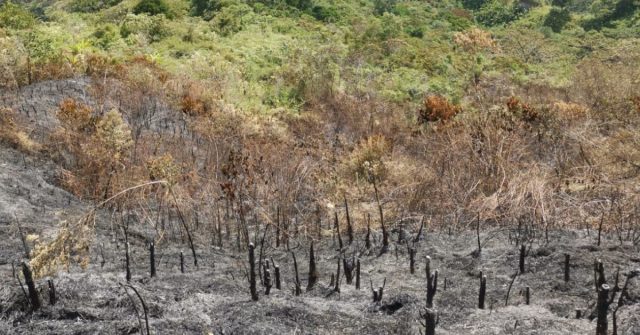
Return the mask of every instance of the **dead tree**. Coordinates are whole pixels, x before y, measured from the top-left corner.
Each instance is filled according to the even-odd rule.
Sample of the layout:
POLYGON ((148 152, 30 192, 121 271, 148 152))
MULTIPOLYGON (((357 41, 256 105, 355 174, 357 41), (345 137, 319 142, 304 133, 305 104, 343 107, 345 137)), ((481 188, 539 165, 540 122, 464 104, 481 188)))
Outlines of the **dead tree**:
POLYGON ((342 259, 338 258, 337 267, 336 279, 335 281, 334 292, 340 292, 340 280, 341 264, 341 260, 342 259))
POLYGON ((530 287, 528 286, 526 287, 525 288, 525 304, 528 305, 530 304, 530 287))
POLYGON ((154 242, 151 242, 149 246, 150 256, 150 277, 152 277, 152 278, 156 276, 156 272, 155 255, 155 249, 154 242))
POLYGON ((365 238, 365 246, 368 251, 371 247, 371 232, 370 219, 370 215, 371 214, 367 213, 366 220, 367 226, 367 230, 365 238))
POLYGON ((379 289, 374 289, 372 283, 371 278, 370 281, 371 289, 374 303, 378 303, 382 301, 383 296, 384 288, 386 285, 386 278, 384 278, 383 285, 379 287, 377 288, 379 289))
POLYGON ((309 267, 308 284, 306 289, 307 291, 311 290, 318 280, 318 274, 316 266, 315 256, 314 249, 314 245, 313 241, 311 241, 309 253, 309 267))
POLYGON ((126 281, 129 282, 130 282, 131 278, 130 261, 129 249, 130 247, 129 242, 126 242, 125 245, 125 257, 126 277, 126 281))
POLYGON ((343 243, 340 232, 339 226, 339 222, 337 212, 334 212, 334 228, 338 239, 339 245, 339 249, 342 250, 343 248, 343 243))
MULTIPOLYGON (((21 226, 19 222, 17 222, 17 226, 20 237, 23 247, 24 252, 27 259, 30 259, 30 256, 31 252, 29 246, 22 230, 21 226)), ((16 219, 17 221, 17 216, 16 219)))
POLYGON ((382 205, 380 201, 379 195, 375 178, 373 176, 372 181, 374 188, 375 197, 379 213, 381 227, 383 235, 383 246, 381 250, 380 254, 386 253, 388 251, 389 245, 389 239, 388 232, 384 223, 383 209, 382 205))
POLYGON ((486 286, 486 281, 487 277, 481 271, 480 276, 480 286, 479 293, 478 308, 480 309, 484 309, 485 307, 486 286))
POLYGON ((607 335, 607 331, 608 327, 607 317, 609 305, 609 300, 608 302, 610 287, 606 284, 602 284, 598 290, 597 307, 597 316, 596 335, 607 335))
POLYGON ((356 281, 355 286, 357 290, 360 290, 360 261, 361 260, 357 259, 356 264, 356 281))
POLYGON ((628 295, 628 287, 629 281, 640 274, 640 269, 629 272, 623 286, 615 308, 612 312, 612 327, 613 335, 618 335, 617 326, 617 313, 620 308, 625 304, 625 300, 628 295))
POLYGON ((25 280, 25 284, 27 285, 29 298, 34 311, 40 309, 41 305, 40 299, 34 282, 32 272, 30 266, 26 262, 22 262, 22 270, 25 280))
POLYGON ((346 197, 347 196, 344 196, 344 200, 346 213, 347 229, 348 236, 349 240, 349 244, 352 244, 354 239, 354 232, 350 217, 348 203, 346 197))
POLYGON ((519 267, 520 273, 523 273, 524 275, 525 269, 525 263, 526 251, 526 247, 523 243, 520 247, 519 262, 519 267))
POLYGON ((419 242, 421 236, 422 236, 424 225, 424 215, 421 219, 421 221, 419 229, 413 241, 415 243, 419 242))
POLYGON ((297 262, 295 254, 293 251, 291 251, 293 259, 294 264, 295 280, 295 291, 294 291, 296 296, 299 296, 302 292, 300 285, 299 275, 298 270, 297 262))
POLYGON ((255 247, 253 243, 249 243, 249 279, 251 298, 254 301, 258 301, 259 297, 258 296, 256 285, 256 281, 255 260, 255 253, 254 251, 255 247))

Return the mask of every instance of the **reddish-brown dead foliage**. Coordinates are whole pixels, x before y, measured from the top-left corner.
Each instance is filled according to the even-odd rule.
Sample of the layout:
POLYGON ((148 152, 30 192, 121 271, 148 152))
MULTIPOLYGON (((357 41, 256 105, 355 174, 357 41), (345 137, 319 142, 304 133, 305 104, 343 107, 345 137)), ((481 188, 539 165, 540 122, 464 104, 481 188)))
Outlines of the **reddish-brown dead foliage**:
POLYGON ((636 110, 640 113, 640 96, 636 96, 631 99, 633 103, 635 106, 636 110))
POLYGON ((520 117, 523 121, 528 122, 533 122, 539 119, 540 116, 536 109, 525 103, 516 97, 512 96, 507 102, 507 108, 509 112, 520 117))
POLYGON ((441 121, 445 122, 453 118, 454 116, 462 111, 461 107, 453 104, 449 102, 446 98, 439 96, 428 96, 424 101, 424 107, 418 111, 418 122, 423 123, 441 121))

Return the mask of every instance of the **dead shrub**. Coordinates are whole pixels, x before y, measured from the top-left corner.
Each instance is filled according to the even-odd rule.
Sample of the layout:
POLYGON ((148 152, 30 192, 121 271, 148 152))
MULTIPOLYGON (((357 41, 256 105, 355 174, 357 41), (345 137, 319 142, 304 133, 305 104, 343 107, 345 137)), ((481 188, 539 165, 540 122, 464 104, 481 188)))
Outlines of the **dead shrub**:
POLYGON ((520 119, 525 122, 531 123, 536 121, 540 119, 540 114, 535 108, 528 104, 523 102, 516 97, 512 96, 508 100, 506 104, 508 112, 516 116, 520 119))
POLYGON ((446 122, 450 120, 463 110, 462 108, 449 102, 445 97, 432 95, 427 97, 424 101, 424 107, 418 111, 418 123, 425 124, 431 122, 446 122))
POLYGON ((589 111, 587 107, 583 105, 576 103, 570 102, 558 101, 553 104, 552 110, 557 118, 564 120, 578 120, 586 117, 589 111))
POLYGON ((383 181, 387 174, 387 168, 384 162, 384 157, 391 149, 391 143, 383 135, 374 135, 360 142, 352 152, 349 161, 349 171, 358 179, 364 178, 371 182, 373 177, 377 181, 383 181))
POLYGON ((0 123, 2 126, 0 129, 0 141, 8 143, 12 147, 20 151, 31 154, 35 153, 41 150, 42 146, 38 143, 32 140, 26 132, 19 128, 15 120, 15 113, 12 109, 6 108, 0 108, 0 123))
POLYGON ((473 28, 463 32, 458 32, 453 35, 454 43, 462 48, 466 51, 471 52, 475 52, 483 50, 494 50, 497 48, 497 44, 489 32, 478 28, 473 28))

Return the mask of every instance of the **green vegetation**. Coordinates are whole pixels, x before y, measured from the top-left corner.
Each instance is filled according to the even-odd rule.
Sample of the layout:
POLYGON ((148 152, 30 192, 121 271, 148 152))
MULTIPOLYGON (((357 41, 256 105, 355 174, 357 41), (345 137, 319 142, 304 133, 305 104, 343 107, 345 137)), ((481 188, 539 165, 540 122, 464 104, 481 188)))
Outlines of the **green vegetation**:
MULTIPOLYGON (((131 56, 148 56, 165 70, 202 79, 221 76, 225 78, 219 92, 225 101, 249 113, 268 114, 283 109, 297 114, 323 98, 316 88, 347 94, 373 94, 391 103, 419 107, 425 94, 440 94, 458 103, 479 81, 503 77, 520 84, 535 83, 557 87, 567 84, 579 61, 597 50, 585 45, 610 46, 597 51, 605 54, 619 44, 636 39, 640 30, 638 0, 569 0, 531 1, 517 0, 407 1, 385 0, 291 0, 269 1, 227 0, 70 0, 47 5, 37 1, 17 3, 5 2, 0 8, 0 28, 6 36, 3 43, 38 56, 39 62, 63 62, 67 59, 83 60, 86 55, 99 55, 115 62, 124 62, 131 56), (454 40, 455 33, 467 33, 478 28, 489 33, 498 47, 469 51, 454 40), (36 46, 33 40, 44 41, 43 46, 36 46)), ((74 64, 78 68, 83 69, 87 64, 74 64)))

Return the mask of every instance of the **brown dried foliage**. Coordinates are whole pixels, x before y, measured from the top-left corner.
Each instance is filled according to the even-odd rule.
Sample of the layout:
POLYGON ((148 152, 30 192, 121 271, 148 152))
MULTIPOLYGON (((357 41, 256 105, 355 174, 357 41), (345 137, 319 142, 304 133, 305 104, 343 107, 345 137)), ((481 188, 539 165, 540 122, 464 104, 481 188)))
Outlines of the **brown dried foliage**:
POLYGON ((418 122, 422 124, 433 122, 446 122, 450 120, 463 110, 462 108, 449 102, 446 98, 439 96, 432 95, 427 97, 424 101, 424 106, 418 112, 418 122))

